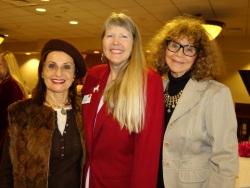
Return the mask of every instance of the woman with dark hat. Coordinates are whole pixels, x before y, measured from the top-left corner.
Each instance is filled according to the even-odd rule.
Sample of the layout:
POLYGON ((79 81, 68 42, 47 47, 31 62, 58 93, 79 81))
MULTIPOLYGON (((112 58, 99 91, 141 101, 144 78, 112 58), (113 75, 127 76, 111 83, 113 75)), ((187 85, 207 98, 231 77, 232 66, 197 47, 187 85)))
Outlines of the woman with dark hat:
POLYGON ((86 73, 86 68, 84 60, 80 52, 72 45, 64 40, 52 39, 46 43, 42 50, 40 63, 38 69, 38 82, 33 92, 31 99, 15 103, 9 106, 8 110, 9 120, 8 133, 6 137, 4 148, 2 163, 0 170, 0 187, 61 187, 81 187, 82 183, 82 172, 86 157, 85 142, 85 137, 81 113, 81 99, 78 99, 76 93, 76 86, 75 79, 84 77, 86 73))

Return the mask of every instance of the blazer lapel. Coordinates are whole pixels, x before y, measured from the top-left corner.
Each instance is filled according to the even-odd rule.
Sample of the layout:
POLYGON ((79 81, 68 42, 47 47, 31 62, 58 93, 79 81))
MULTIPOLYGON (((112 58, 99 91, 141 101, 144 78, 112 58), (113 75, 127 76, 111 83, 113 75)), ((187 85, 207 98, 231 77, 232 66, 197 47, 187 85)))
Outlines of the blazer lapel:
POLYGON ((94 142, 94 141, 102 127, 103 123, 108 116, 107 107, 106 109, 106 104, 105 102, 99 111, 96 116, 95 123, 93 130, 93 135, 92 142, 94 142))
POLYGON ((88 119, 88 123, 84 126, 86 126, 86 134, 88 134, 87 138, 89 138, 89 144, 92 145, 93 137, 93 132, 96 127, 95 128, 95 123, 97 115, 97 110, 104 90, 106 86, 107 79, 109 74, 109 69, 105 70, 104 69, 104 73, 99 75, 99 76, 98 80, 94 81, 93 85, 91 82, 92 87, 88 90, 87 96, 88 94, 92 94, 91 101, 91 105, 88 109, 88 114, 83 118, 87 118, 88 119))
POLYGON ((177 119, 197 104, 200 99, 200 93, 198 92, 204 91, 207 86, 207 82, 198 82, 191 79, 190 79, 186 85, 183 92, 173 113, 170 119, 169 123, 171 123, 177 119))

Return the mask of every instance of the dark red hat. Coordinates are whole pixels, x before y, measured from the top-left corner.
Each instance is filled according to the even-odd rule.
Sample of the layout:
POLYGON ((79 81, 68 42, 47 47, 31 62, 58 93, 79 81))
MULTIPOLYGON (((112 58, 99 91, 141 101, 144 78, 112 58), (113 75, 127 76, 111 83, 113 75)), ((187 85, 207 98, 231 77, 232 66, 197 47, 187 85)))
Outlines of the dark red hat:
POLYGON ((66 53, 73 58, 75 64, 76 70, 76 79, 85 77, 86 71, 86 65, 83 57, 79 50, 71 44, 70 43, 63 40, 56 39, 52 39, 48 41, 44 46, 41 53, 41 57, 42 57, 52 51, 62 51, 66 53))

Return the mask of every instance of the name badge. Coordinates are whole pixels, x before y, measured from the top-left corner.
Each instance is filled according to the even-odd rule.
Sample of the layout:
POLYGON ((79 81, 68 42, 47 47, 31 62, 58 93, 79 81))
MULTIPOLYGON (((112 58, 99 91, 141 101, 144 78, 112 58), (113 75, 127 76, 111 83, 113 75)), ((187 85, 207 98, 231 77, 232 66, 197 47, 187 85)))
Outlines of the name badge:
POLYGON ((90 95, 84 95, 82 102, 82 104, 85 104, 90 103, 92 95, 93 94, 88 94, 90 95))

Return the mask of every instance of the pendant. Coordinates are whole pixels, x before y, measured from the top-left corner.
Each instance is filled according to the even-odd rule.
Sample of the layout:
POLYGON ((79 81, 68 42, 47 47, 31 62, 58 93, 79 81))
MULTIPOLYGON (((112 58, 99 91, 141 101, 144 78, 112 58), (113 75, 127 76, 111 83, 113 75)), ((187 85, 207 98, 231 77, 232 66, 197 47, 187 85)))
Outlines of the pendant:
POLYGON ((66 111, 63 107, 61 110, 61 114, 66 115, 66 111))

